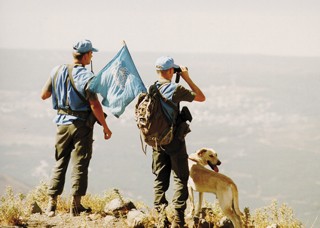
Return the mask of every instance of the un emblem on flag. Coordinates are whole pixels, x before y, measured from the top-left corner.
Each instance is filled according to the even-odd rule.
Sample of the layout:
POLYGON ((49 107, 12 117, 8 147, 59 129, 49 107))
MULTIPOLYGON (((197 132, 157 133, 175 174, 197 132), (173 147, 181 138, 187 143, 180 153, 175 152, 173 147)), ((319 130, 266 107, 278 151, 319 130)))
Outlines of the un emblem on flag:
POLYGON ((114 78, 115 82, 116 85, 120 87, 120 89, 124 90, 125 86, 128 76, 130 73, 125 64, 123 61, 118 60, 116 61, 115 61, 110 70, 111 74, 114 78))

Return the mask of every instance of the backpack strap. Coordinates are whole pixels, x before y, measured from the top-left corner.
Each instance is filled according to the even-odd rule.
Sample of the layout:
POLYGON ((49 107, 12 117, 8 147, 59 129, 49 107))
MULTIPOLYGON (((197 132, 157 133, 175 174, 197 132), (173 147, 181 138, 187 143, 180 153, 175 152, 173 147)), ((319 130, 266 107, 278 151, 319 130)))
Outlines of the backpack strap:
MULTIPOLYGON (((67 65, 66 65, 68 69, 68 77, 66 83, 66 87, 69 82, 71 83, 71 85, 76 93, 83 102, 88 103, 88 102, 81 93, 77 90, 72 76, 72 72, 74 65, 75 64, 69 64, 67 65)), ((67 109, 58 108, 58 114, 63 114, 75 116, 80 118, 87 119, 89 112, 87 111, 74 111, 69 108, 67 109)), ((53 78, 53 87, 55 92, 56 102, 58 105, 58 101, 56 89, 56 82, 59 71, 62 69, 63 65, 60 65, 57 70, 53 78)), ((68 105, 68 100, 66 97, 66 105, 68 105)))
MULTIPOLYGON (((150 85, 149 93, 156 93, 157 95, 160 99, 162 101, 166 104, 168 105, 179 114, 179 102, 177 105, 172 101, 163 96, 164 95, 160 92, 160 88, 166 84, 163 84, 158 88, 156 84, 157 84, 158 81, 156 81, 151 87, 150 85)), ((165 116, 168 122, 171 122, 170 118, 165 114, 164 116, 165 116)), ((165 112, 165 109, 163 105, 161 105, 163 111, 165 112)))
POLYGON ((74 80, 72 75, 72 71, 75 65, 73 64, 69 64, 67 65, 68 69, 68 77, 70 81, 73 88, 79 97, 83 102, 88 103, 87 99, 78 91, 75 85, 74 80))
POLYGON ((148 144, 144 143, 142 132, 141 130, 140 133, 140 138, 142 150, 146 156, 147 150, 147 145, 148 144))
MULTIPOLYGON (((88 102, 86 98, 78 91, 75 85, 74 80, 72 75, 72 71, 75 65, 73 64, 67 64, 68 72, 68 80, 70 81, 71 85, 78 96, 82 101, 86 103, 88 102)), ((58 74, 60 70, 63 66, 64 65, 60 65, 57 70, 53 78, 53 87, 56 94, 56 82, 58 74)), ((56 97, 56 102, 57 100, 57 95, 56 97)), ((68 103, 68 101, 65 102, 68 103)))
POLYGON ((157 80, 150 88, 150 90, 154 90, 153 91, 149 91, 149 93, 155 92, 160 98, 160 99, 171 107, 171 108, 176 109, 177 109, 177 107, 172 101, 168 99, 163 96, 159 89, 166 84, 163 84, 158 88, 156 84, 157 84, 157 80), (152 87, 154 88, 151 88, 152 87))
POLYGON ((53 84, 52 82, 53 86, 53 90, 55 94, 56 105, 58 106, 58 101, 56 87, 56 82, 58 74, 58 73, 62 67, 64 65, 60 65, 57 70, 53 78, 53 84))

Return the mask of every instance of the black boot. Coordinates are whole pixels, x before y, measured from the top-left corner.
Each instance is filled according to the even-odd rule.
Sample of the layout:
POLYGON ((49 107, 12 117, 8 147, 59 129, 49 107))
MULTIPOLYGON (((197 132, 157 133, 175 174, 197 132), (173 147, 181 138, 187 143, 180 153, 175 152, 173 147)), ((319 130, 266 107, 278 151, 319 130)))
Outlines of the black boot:
POLYGON ((166 215, 160 215, 161 217, 159 219, 159 226, 158 224, 157 228, 168 228, 170 227, 170 223, 166 215))
POLYGON ((172 222, 171 228, 183 228, 185 226, 184 211, 182 210, 175 210, 174 218, 172 222))
POLYGON ((166 209, 167 205, 164 204, 160 206, 156 206, 155 209, 158 213, 158 221, 156 225, 157 228, 168 228, 170 227, 170 223, 167 217, 166 213, 166 209))
POLYGON ((72 202, 71 205, 70 214, 73 216, 79 216, 82 212, 86 213, 90 213, 92 211, 90 207, 86 208, 82 205, 81 204, 81 196, 73 196, 72 202))
POLYGON ((50 197, 49 195, 49 200, 47 209, 46 210, 46 214, 48 217, 52 217, 55 216, 55 213, 57 205, 57 196, 55 196, 51 195, 50 197))

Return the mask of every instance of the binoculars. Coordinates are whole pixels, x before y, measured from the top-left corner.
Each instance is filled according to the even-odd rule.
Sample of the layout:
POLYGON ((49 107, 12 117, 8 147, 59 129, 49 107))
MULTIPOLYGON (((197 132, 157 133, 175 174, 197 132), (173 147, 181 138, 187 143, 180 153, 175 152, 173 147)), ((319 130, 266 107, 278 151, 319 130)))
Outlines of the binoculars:
POLYGON ((180 67, 178 68, 174 68, 174 73, 178 73, 182 72, 181 68, 180 67))
MULTIPOLYGON (((179 83, 180 78, 180 74, 182 71, 180 67, 178 68, 174 68, 174 73, 176 74, 176 78, 175 82, 178 83, 179 83)), ((187 66, 186 69, 188 70, 187 66)))

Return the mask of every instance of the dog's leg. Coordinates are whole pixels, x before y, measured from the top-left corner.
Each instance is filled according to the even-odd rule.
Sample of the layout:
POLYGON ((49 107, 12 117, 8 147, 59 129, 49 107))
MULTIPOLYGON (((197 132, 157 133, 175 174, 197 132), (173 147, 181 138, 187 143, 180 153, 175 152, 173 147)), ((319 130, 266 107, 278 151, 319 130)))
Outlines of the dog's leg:
POLYGON ((225 215, 231 220, 235 228, 242 228, 242 225, 240 216, 235 212, 233 202, 233 194, 231 189, 226 190, 228 191, 221 193, 223 192, 218 193, 217 196, 220 206, 225 215))
POLYGON ((232 222, 235 228, 242 228, 241 218, 236 214, 233 208, 228 207, 223 210, 226 215, 232 222))
POLYGON ((192 218, 194 215, 195 208, 194 203, 194 192, 191 186, 188 186, 189 197, 190 207, 190 211, 188 215, 186 216, 192 218))
POLYGON ((243 213, 240 210, 239 205, 238 190, 236 185, 231 185, 232 190, 233 194, 233 207, 237 215, 241 217, 242 215, 243 217, 243 213))
POLYGON ((199 215, 201 211, 203 199, 203 193, 201 192, 199 192, 199 197, 198 204, 196 212, 196 216, 200 216, 199 215))
POLYGON ((235 224, 236 222, 237 226, 242 227, 242 223, 241 216, 243 216, 243 215, 239 208, 238 193, 237 186, 234 184, 231 185, 232 193, 232 206, 235 220, 235 224))

